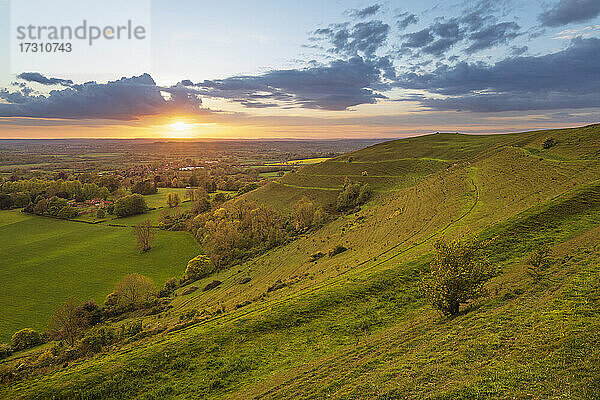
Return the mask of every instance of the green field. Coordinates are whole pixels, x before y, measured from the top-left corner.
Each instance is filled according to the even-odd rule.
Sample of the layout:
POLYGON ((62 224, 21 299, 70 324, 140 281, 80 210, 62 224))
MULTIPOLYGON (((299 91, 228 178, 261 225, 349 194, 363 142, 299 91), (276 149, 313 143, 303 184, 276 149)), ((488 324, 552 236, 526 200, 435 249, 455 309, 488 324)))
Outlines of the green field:
POLYGON ((156 194, 148 195, 144 196, 148 207, 153 208, 158 207, 162 207, 166 206, 166 201, 168 193, 177 193, 182 201, 186 200, 185 195, 188 189, 184 188, 158 188, 158 193, 156 194))
MULTIPOLYGON (((369 179, 375 190, 374 198, 354 214, 338 216, 319 229, 257 257, 193 283, 198 288, 216 279, 223 283, 215 289, 184 294, 180 288, 170 310, 158 316, 131 317, 149 327, 175 325, 192 310, 227 310, 187 328, 146 338, 105 351, 66 368, 52 367, 45 373, 0 387, 0 398, 74 398, 339 399, 600 399, 600 148, 600 124, 583 128, 482 136, 440 134, 388 142, 304 168, 243 196, 287 212, 292 203, 305 196, 322 205, 334 203, 343 176, 369 179), (418 282, 432 258, 432 243, 439 238, 472 238, 476 236, 491 240, 491 257, 503 273, 489 282, 487 296, 462 306, 463 312, 452 320, 441 316, 419 296, 418 282), (535 283, 527 273, 526 258, 540 244, 550 245, 554 261, 544 280, 535 283), (311 253, 327 251, 343 244, 349 251, 311 261, 311 253), (542 143, 551 136, 558 144, 545 150, 542 143)), ((0 230, 31 221, 11 213, 0 230)), ((15 367, 20 362, 18 353, 3 364, 15 367)))
POLYGON ((131 229, 88 224, 42 217, 25 215, 17 211, 0 211, 0 240, 4 243, 0 249, 0 279, 2 286, 0 297, 0 340, 7 341, 16 330, 27 327, 43 330, 53 310, 68 297, 73 296, 81 300, 92 299, 101 303, 114 285, 123 275, 134 272, 150 276, 158 286, 171 276, 179 276, 185 269, 187 261, 199 253, 199 248, 192 236, 183 232, 158 232, 154 248, 147 253, 141 254, 137 251, 131 229))

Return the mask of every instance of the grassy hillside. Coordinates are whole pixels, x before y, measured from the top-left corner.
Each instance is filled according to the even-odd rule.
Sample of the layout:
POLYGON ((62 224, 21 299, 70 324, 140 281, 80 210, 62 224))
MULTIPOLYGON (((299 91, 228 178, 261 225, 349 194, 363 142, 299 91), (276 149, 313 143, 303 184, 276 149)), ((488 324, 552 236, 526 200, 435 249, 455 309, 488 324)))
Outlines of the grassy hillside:
MULTIPOLYGON (((334 201, 343 176, 369 180, 378 195, 358 212, 341 217, 291 243, 193 284, 199 288, 216 278, 224 283, 215 289, 185 295, 180 288, 169 312, 141 318, 146 329, 177 324, 189 310, 213 310, 225 308, 226 312, 180 330, 147 337, 89 359, 0 389, 5 398, 194 398, 277 399, 290 398, 385 399, 570 398, 590 399, 600 397, 600 164, 600 125, 574 129, 484 136, 441 134, 384 143, 308 167, 248 194, 250 198, 287 210, 291 202, 305 195, 323 204, 334 201), (442 318, 418 295, 418 281, 431 259, 432 243, 437 238, 476 237, 492 239, 493 259, 504 272, 488 283, 489 293, 453 319, 442 318), (547 277, 537 284, 526 274, 525 258, 537 244, 549 244, 555 260, 547 277), (310 261, 310 255, 318 251, 326 252, 339 244, 350 249, 336 256, 310 261), (544 149, 546 139, 555 138, 555 146, 544 149)), ((17 363, 18 354, 4 364, 17 363)))
POLYGON ((27 327, 44 329, 53 310, 67 298, 73 295, 81 300, 93 299, 100 303, 121 277, 129 273, 136 272, 152 277, 159 286, 171 276, 180 275, 189 259, 197 255, 200 250, 191 235, 181 232, 159 232, 153 250, 141 255, 135 248, 135 242, 131 229, 88 224, 22 214, 18 211, 1 211, 0 216, 0 240, 3 244, 0 248, 2 290, 0 294, 0 340, 7 341, 16 330, 27 327))

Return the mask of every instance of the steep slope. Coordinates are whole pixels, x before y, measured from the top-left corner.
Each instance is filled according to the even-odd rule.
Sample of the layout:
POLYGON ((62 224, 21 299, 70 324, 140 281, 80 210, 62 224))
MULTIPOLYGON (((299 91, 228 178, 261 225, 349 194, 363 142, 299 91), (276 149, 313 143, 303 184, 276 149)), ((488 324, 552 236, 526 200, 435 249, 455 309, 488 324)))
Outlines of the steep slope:
POLYGON ((146 327, 175 324, 189 310, 225 308, 226 312, 184 329, 142 339, 66 368, 1 388, 3 397, 78 398, 353 398, 594 398, 600 395, 600 325, 600 181, 600 125, 574 129, 485 136, 442 134, 384 143, 310 167, 249 194, 250 198, 284 208, 287 200, 307 195, 325 202, 335 200, 337 179, 349 175, 361 180, 365 169, 379 195, 357 213, 341 217, 314 232, 261 256, 193 284, 200 288, 215 278, 224 283, 216 289, 177 296, 169 312, 142 318, 146 327), (451 320, 440 318, 418 295, 417 281, 430 260, 433 239, 477 235, 493 239, 494 260, 502 266, 503 274, 490 282, 488 296, 470 305, 463 314, 451 320), (536 284, 527 276, 523 259, 539 242, 551 245, 556 259, 548 279, 536 284), (308 259, 316 250, 325 252, 340 243, 351 250, 313 262, 308 259), (543 149, 548 137, 556 142, 551 148, 543 149), (309 181, 289 181, 305 175, 309 181), (242 277, 252 278, 249 283, 240 284, 242 277), (390 180, 376 181, 380 175, 390 180))

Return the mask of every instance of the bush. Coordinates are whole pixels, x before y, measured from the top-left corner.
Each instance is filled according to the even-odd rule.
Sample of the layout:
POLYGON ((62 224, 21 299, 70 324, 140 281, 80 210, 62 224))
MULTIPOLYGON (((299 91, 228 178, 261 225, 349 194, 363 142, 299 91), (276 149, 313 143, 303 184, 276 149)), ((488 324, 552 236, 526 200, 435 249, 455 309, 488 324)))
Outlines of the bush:
POLYGON ((213 280, 213 281, 206 285, 202 290, 202 291, 206 291, 211 290, 221 285, 222 283, 222 282, 217 280, 213 280))
POLYGON ((105 209, 103 208, 99 208, 96 213, 96 218, 100 219, 105 218, 106 214, 105 209))
POLYGON ((31 199, 29 194, 21 192, 12 195, 13 204, 12 207, 17 208, 21 208, 25 207, 30 203, 31 199))
POLYGON ((146 181, 137 182, 133 187, 132 186, 131 192, 135 194, 147 195, 154 194, 158 193, 158 189, 153 181, 146 180, 146 181))
POLYGON ((551 138, 547 138, 543 143, 543 149, 549 149, 556 145, 556 143, 555 139, 551 138))
POLYGON ((372 196, 372 190, 368 184, 364 183, 355 183, 346 178, 344 184, 343 188, 337 197, 336 208, 339 211, 343 211, 354 208, 363 204, 372 196))
POLYGON ((177 207, 180 203, 180 198, 178 194, 176 193, 168 193, 167 198, 167 204, 169 208, 177 207))
POLYGON ((189 281, 193 281, 204 278, 214 272, 215 268, 208 255, 199 255, 189 261, 185 272, 185 276, 189 281))
POLYGON ((4 193, 0 193, 0 209, 4 209, 3 210, 12 208, 13 206, 13 198, 9 195, 4 193))
POLYGON ((488 280, 497 275, 498 270, 488 262, 487 257, 483 254, 484 244, 478 241, 466 242, 453 241, 448 243, 440 240, 434 245, 435 251, 434 259, 430 265, 430 274, 422 279, 420 288, 422 294, 438 311, 447 316, 456 316, 459 312, 459 305, 478 298, 485 294, 484 285, 488 280))
POLYGON ((3 359, 9 357, 11 354, 12 356, 12 348, 7 344, 3 343, 1 344, 0 345, 0 359, 3 359))
POLYGON ((319 251, 310 255, 309 261, 312 262, 316 261, 325 256, 325 255, 323 252, 319 251))
POLYGON ((80 353, 83 354, 98 353, 102 351, 103 347, 109 345, 117 340, 117 334, 113 329, 102 327, 95 331, 90 332, 82 338, 78 347, 80 353))
POLYGON ((192 214, 197 215, 206 212, 210 210, 210 202, 208 198, 204 197, 203 197, 193 202, 191 210, 192 214))
POLYGON ((77 210, 73 207, 69 205, 62 207, 62 209, 56 215, 58 218, 69 219, 76 217, 78 214, 77 210))
POLYGON ((220 193, 216 193, 213 199, 214 201, 218 203, 222 203, 226 202, 230 198, 228 194, 221 192, 220 193))
POLYGON ((20 330, 13 335, 11 339, 12 349, 15 351, 26 349, 39 345, 43 343, 40 333, 30 328, 26 328, 21 330, 20 330))
POLYGON ((158 296, 159 297, 167 297, 171 295, 179 286, 179 282, 177 278, 173 277, 171 278, 165 282, 164 287, 159 291, 158 296))
POLYGON ((136 308, 144 305, 150 302, 155 297, 154 286, 152 279, 139 274, 133 273, 125 276, 115 285, 114 294, 114 301, 117 305, 125 308, 130 307, 136 308))
POLYGON ((540 281, 546 274, 548 267, 552 264, 552 260, 550 248, 545 245, 537 249, 528 256, 527 263, 528 267, 527 272, 536 282, 540 281))
POLYGON ((159 217, 158 222, 160 229, 174 231, 182 231, 186 230, 188 224, 189 218, 189 214, 179 210, 173 213, 169 212, 170 211, 166 209, 161 212, 159 217))
POLYGON ((114 206, 114 212, 118 217, 122 217, 144 213, 146 211, 147 207, 145 200, 141 194, 134 194, 127 196, 125 196, 117 200, 114 206))
POLYGON ((329 257, 332 257, 348 250, 347 248, 341 245, 337 245, 337 246, 330 250, 329 253, 329 257))
POLYGON ((305 196, 292 206, 292 220, 296 230, 301 232, 311 228, 320 226, 325 221, 325 212, 320 208, 316 207, 314 203, 307 198, 305 196))
MULTIPOLYGON (((69 206, 68 202, 66 199, 60 198, 56 196, 52 196, 48 201, 47 212, 50 215, 55 216, 59 216, 62 210, 69 206)), ((68 210, 64 211, 68 213, 68 210)))
POLYGON ((253 182, 245 185, 241 188, 238 191, 238 195, 244 194, 249 192, 258 188, 259 186, 257 183, 253 182))
POLYGON ((33 212, 36 214, 41 215, 45 214, 48 210, 48 203, 46 199, 42 198, 38 199, 37 199, 35 206, 33 208, 33 212))
POLYGON ((79 338, 88 326, 88 321, 85 309, 81 307, 79 302, 75 298, 70 298, 57 309, 53 314, 48 325, 48 331, 51 337, 56 340, 64 340, 71 346, 74 344, 75 340, 79 338))

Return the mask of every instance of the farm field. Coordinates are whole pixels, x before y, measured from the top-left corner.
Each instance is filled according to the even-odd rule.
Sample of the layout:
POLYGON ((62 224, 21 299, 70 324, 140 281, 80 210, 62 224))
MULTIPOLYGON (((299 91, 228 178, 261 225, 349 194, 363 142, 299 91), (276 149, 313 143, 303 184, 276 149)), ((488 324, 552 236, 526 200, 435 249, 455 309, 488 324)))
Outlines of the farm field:
POLYGON ((55 308, 72 295, 82 301, 92 299, 101 303, 117 281, 124 275, 134 272, 152 277, 158 287, 167 279, 180 274, 185 268, 187 261, 201 252, 192 236, 184 232, 158 232, 154 248, 143 255, 136 248, 131 229, 88 224, 43 217, 24 215, 18 211, 0 211, 0 239, 4 244, 0 249, 2 290, 0 294, 0 306, 2 322, 0 329, 0 340, 7 341, 16 330, 27 327, 43 330, 55 308))

